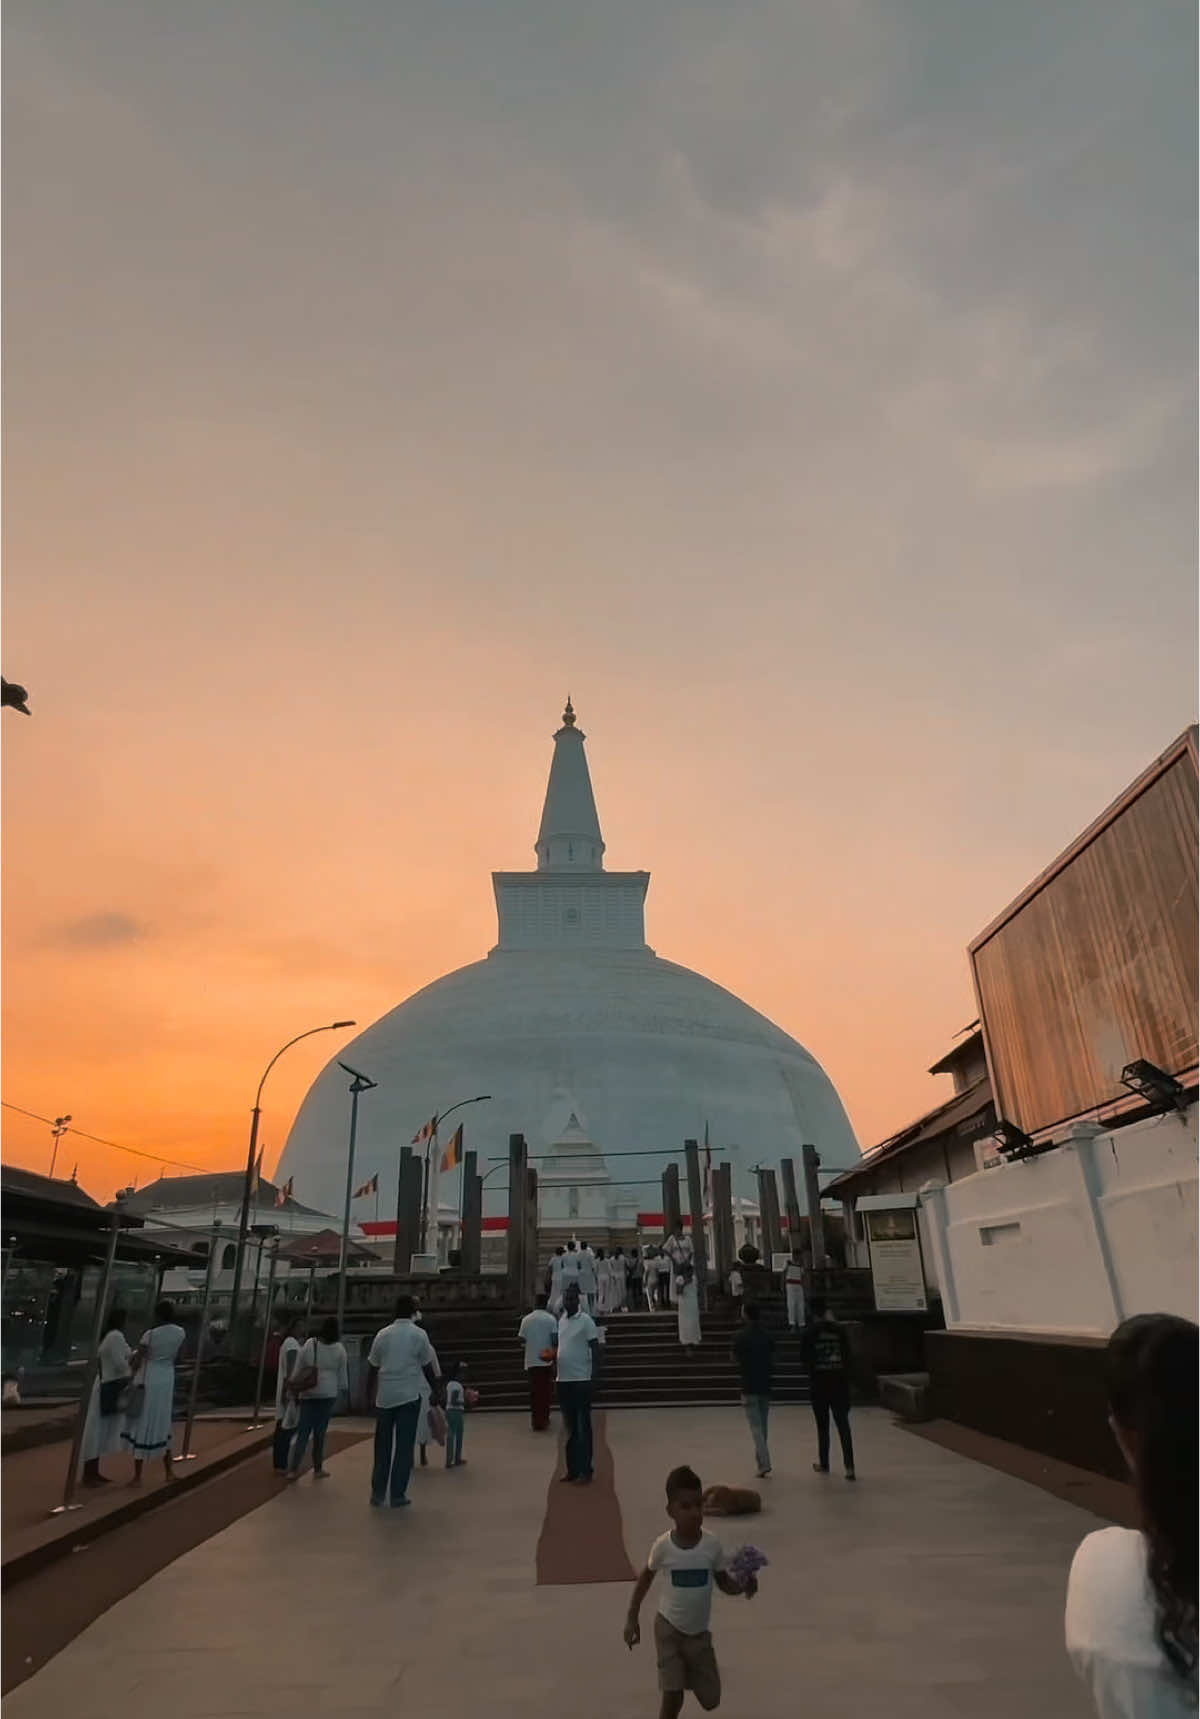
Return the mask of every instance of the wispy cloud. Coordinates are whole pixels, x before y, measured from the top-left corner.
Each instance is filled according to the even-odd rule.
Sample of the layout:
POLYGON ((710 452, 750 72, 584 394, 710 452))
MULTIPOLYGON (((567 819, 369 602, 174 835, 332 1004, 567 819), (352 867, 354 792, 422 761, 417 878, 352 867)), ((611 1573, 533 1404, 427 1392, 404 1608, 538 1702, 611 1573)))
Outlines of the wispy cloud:
POLYGON ((145 939, 148 934, 148 926, 128 914, 114 910, 98 912, 71 920, 51 930, 45 939, 47 943, 77 952, 102 951, 124 947, 145 939))

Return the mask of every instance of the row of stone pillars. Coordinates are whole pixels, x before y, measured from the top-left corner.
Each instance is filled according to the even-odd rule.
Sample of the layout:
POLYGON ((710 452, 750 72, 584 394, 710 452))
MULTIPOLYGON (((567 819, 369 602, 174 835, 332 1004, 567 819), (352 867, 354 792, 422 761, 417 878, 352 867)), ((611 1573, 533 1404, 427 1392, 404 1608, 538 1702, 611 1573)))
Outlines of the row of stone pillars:
MULTIPOLYGON (((509 1138, 507 1273, 510 1292, 523 1306, 532 1301, 538 1286, 538 1177, 530 1162, 525 1136, 516 1133, 509 1138)), ((423 1160, 409 1147, 401 1148, 394 1272, 407 1276, 412 1254, 419 1250, 423 1160)), ((723 1284, 736 1260, 731 1164, 726 1162, 711 1167, 709 1197, 712 1213, 713 1264, 716 1281, 723 1284)), ((475 1151, 464 1154, 460 1244, 462 1272, 472 1276, 481 1272, 482 1188, 475 1151)), ((775 1170, 759 1166, 757 1174, 764 1255, 768 1264, 772 1256, 784 1251, 778 1187, 775 1170)), ((819 1159, 813 1146, 802 1147, 802 1161, 810 1223, 810 1239, 814 1261, 825 1258, 817 1173, 819 1159)), ((661 1189, 666 1235, 682 1230, 679 1165, 673 1162, 663 1172, 661 1189)), ((686 1140, 684 1146, 689 1212, 703 1214, 704 1198, 698 1141, 686 1140)), ((801 1215, 793 1160, 781 1161, 785 1207, 792 1239, 800 1234, 801 1215)), ((706 1227, 701 1220, 691 1225, 695 1273, 702 1305, 709 1278, 706 1227)))

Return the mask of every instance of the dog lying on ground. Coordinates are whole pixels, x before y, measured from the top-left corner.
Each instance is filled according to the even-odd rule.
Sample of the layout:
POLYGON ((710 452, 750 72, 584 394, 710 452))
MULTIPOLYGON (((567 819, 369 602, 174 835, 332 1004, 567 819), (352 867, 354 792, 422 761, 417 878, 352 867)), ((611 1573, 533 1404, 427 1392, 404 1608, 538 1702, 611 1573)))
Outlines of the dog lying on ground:
POLYGON ((706 1513, 715 1516, 738 1516, 759 1513, 761 1509, 761 1494, 753 1489, 714 1485, 706 1489, 703 1495, 703 1508, 706 1513))

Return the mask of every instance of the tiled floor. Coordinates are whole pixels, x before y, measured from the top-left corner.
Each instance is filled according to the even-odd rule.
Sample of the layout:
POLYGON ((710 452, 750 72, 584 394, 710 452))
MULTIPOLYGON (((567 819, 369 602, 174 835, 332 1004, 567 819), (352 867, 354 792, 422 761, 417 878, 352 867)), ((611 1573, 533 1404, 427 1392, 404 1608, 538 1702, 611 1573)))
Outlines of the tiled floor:
MULTIPOLYGON (((633 1655, 620 1642, 628 1585, 536 1587, 535 1556, 555 1454, 551 1437, 532 1435, 523 1417, 478 1416, 467 1423, 467 1468, 416 1474, 410 1511, 371 1511, 367 1505, 368 1444, 336 1457, 330 1481, 298 1486, 195 1549, 116 1606, 6 1701, 6 1719, 118 1719, 169 1711, 178 1719, 340 1714, 345 1719, 570 1714, 572 1719, 607 1719, 656 1711, 650 1631, 633 1655)), ((710 1524, 732 1544, 751 1538, 772 1560, 754 1603, 716 1597, 714 1628, 726 1689, 723 1711, 750 1719, 791 1719, 798 1713, 852 1719, 1086 1719, 1089 1709, 1062 1656, 1062 1601, 1070 1553, 1097 1520, 1025 1484, 897 1430, 880 1410, 857 1415, 859 1486, 811 1474, 811 1419, 804 1409, 780 1409, 773 1428, 774 1477, 762 1484, 768 1506, 758 1519, 710 1524)), ((607 1420, 627 1548, 636 1565, 663 1524, 662 1479, 673 1464, 689 1461, 707 1483, 753 1484, 748 1435, 739 1410, 613 1412, 607 1420)))

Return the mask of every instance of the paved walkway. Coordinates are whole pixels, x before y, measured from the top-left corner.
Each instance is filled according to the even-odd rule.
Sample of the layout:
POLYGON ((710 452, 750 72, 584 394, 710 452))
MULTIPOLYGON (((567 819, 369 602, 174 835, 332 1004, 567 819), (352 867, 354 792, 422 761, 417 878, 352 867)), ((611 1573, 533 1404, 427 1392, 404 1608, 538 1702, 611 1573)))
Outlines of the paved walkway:
MULTIPOLYGON (((573 1719, 617 1719, 656 1711, 650 1637, 631 1655, 620 1642, 628 1584, 536 1586, 536 1557, 552 1479, 553 1443, 513 1415, 469 1419, 465 1470, 417 1473, 411 1511, 370 1511, 366 1500, 370 1447, 362 1444, 333 1459, 333 1479, 292 1489, 190 1552, 110 1610, 5 1703, 7 1719, 126 1719, 130 1713, 171 1713, 175 1719, 267 1719, 281 1714, 391 1719, 402 1710, 426 1719, 566 1713, 573 1719)), ((772 1432, 776 1475, 762 1485, 768 1504, 760 1518, 710 1524, 732 1545, 750 1538, 772 1560, 754 1603, 715 1597, 715 1635, 725 1681, 724 1712, 750 1719, 853 1719, 1087 1719, 1089 1709, 1064 1660, 1060 1633, 1066 1572, 1073 1548, 1097 1519, 1026 1484, 903 1432, 880 1410, 856 1415, 860 1485, 811 1474, 811 1418, 804 1409, 780 1409, 772 1432)), ((635 1566, 664 1524, 661 1483, 669 1466, 688 1460, 708 1483, 752 1484, 748 1434, 737 1409, 613 1412, 607 1423, 626 1546, 635 1566)))

